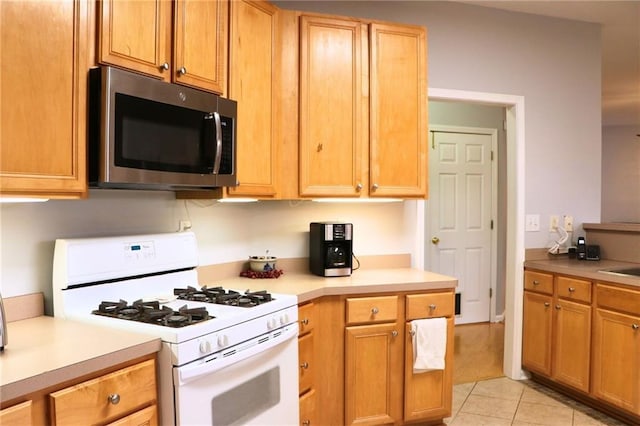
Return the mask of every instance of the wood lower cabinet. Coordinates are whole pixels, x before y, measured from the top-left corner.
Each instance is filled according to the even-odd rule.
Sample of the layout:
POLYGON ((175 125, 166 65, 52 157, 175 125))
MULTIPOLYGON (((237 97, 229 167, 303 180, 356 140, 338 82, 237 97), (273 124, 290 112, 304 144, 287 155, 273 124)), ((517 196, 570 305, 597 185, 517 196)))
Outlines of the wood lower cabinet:
POLYGON ((299 394, 300 424, 304 426, 317 425, 321 423, 318 420, 318 413, 317 409, 315 376, 317 368, 315 338, 316 334, 315 330, 317 320, 316 305, 313 301, 299 306, 298 316, 299 332, 298 342, 299 346, 299 354, 298 358, 299 368, 299 394))
POLYGON ((173 0, 138 1, 134 0, 107 0, 98 3, 101 7, 99 14, 99 45, 98 58, 100 63, 113 65, 150 75, 166 81, 178 83, 221 94, 226 94, 228 27, 228 0, 173 0))
POLYGON ((51 198, 84 198, 87 192, 86 159, 87 70, 90 64, 89 53, 93 5, 89 0, 52 2, 0 1, 0 48, 3 64, 0 70, 0 187, 1 196, 27 196, 51 198))
MULTIPOLYGON (((640 291, 620 288, 598 283, 596 289, 597 308, 594 317, 593 360, 593 393, 596 398, 605 401, 636 415, 640 416, 640 291)), ((640 424, 640 418, 636 419, 640 424)))
POLYGON ((531 371, 549 377, 558 382, 588 394, 590 388, 591 346, 591 282, 564 276, 554 276, 550 274, 532 271, 525 271, 525 286, 523 314, 523 353, 522 358, 523 366, 531 371))
POLYGON ((157 393, 155 366, 155 360, 148 360, 85 382, 54 392, 49 395, 52 421, 56 426, 84 424, 93 424, 117 421, 122 422, 117 424, 157 424, 157 411, 156 407, 157 393))
POLYGON ((640 290, 622 285, 597 282, 593 284, 590 280, 539 271, 525 270, 524 312, 523 323, 523 367, 555 386, 601 409, 605 408, 631 424, 640 423, 640 290))
POLYGON ((32 424, 32 401, 24 401, 26 402, 19 403, 7 408, 0 410, 0 424, 4 426, 23 426, 32 424))

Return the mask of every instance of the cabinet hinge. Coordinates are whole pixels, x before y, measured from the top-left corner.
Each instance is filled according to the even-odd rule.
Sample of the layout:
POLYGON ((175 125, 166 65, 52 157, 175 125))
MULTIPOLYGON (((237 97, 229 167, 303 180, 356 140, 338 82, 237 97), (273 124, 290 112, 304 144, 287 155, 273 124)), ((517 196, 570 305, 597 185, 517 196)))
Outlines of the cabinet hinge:
POLYGON ((489 297, 492 298, 493 294, 493 290, 491 287, 489 290, 489 297))
POLYGON ((494 151, 491 151, 491 161, 494 161, 494 151))
POLYGON ((494 222, 492 219, 490 222, 490 229, 493 230, 494 228, 494 222))

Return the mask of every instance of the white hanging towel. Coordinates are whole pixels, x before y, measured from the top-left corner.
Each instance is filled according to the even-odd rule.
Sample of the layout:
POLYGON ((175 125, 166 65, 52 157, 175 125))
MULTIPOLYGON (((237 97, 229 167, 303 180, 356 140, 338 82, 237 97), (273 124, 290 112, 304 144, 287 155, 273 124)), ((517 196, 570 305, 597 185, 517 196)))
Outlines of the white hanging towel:
POLYGON ((412 320, 411 327, 413 338, 413 356, 414 360, 413 373, 420 373, 435 370, 444 370, 445 366, 445 357, 447 342, 447 319, 443 317, 439 318, 412 320))

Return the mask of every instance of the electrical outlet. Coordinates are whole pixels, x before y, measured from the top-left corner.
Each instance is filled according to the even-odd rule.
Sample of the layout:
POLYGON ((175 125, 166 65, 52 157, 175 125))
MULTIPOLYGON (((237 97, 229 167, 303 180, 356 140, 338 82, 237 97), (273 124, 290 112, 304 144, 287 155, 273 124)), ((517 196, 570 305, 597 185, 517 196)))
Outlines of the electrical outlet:
POLYGON ((573 230, 573 217, 569 215, 565 215, 564 218, 564 227, 565 231, 570 232, 574 231, 573 230))
POLYGON ((540 229, 540 215, 538 214, 529 214, 531 215, 526 215, 525 220, 525 231, 529 232, 533 232, 541 230, 540 229))
POLYGON ((549 230, 552 231, 556 231, 559 225, 559 216, 557 215, 551 215, 550 217, 550 221, 549 230))
POLYGON ((179 223, 179 232, 181 232, 186 231, 191 229, 191 222, 187 220, 180 220, 179 223))

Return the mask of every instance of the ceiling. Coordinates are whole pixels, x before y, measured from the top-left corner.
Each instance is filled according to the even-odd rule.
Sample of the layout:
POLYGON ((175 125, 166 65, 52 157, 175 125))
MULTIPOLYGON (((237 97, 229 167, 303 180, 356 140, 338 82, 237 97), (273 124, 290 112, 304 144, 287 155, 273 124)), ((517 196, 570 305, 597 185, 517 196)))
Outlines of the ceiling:
POLYGON ((461 2, 487 7, 602 24, 602 125, 633 125, 640 126, 640 0, 616 1, 586 1, 582 0, 564 1, 547 1, 505 0, 501 1, 467 0, 461 2))

